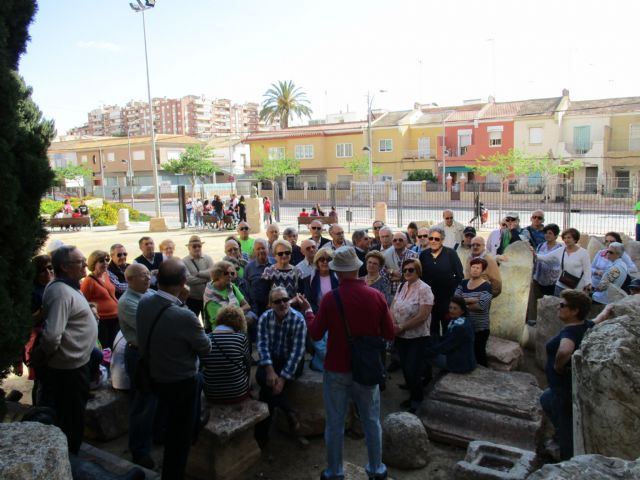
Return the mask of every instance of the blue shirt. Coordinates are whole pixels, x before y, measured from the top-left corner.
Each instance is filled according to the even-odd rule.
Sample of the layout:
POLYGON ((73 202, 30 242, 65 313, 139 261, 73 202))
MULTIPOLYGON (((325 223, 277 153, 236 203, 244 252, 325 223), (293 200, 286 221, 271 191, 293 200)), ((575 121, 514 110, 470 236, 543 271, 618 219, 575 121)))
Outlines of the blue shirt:
MULTIPOLYGON (((570 370, 565 370, 564 374, 557 373, 555 369, 555 359, 562 339, 567 338, 573 341, 575 345, 574 351, 579 349, 584 335, 588 329, 594 326, 592 322, 587 320, 583 324, 566 326, 554 337, 546 343, 547 360, 545 368, 546 377, 550 388, 561 388, 568 392, 571 387, 571 375, 570 370)), ((571 362, 567 363, 570 367, 571 362)))
POLYGON ((257 339, 257 348, 260 356, 259 365, 272 365, 274 359, 286 362, 279 375, 287 379, 293 379, 297 368, 304 355, 306 334, 306 322, 301 313, 290 308, 287 314, 281 322, 277 320, 274 312, 270 309, 263 313, 258 322, 257 339))
POLYGON ((155 294, 154 292, 149 290, 144 293, 140 293, 128 287, 127 289, 120 298, 118 302, 118 318, 121 331, 127 342, 137 346, 138 344, 136 332, 137 330, 136 321, 136 315, 139 303, 142 298, 155 294))

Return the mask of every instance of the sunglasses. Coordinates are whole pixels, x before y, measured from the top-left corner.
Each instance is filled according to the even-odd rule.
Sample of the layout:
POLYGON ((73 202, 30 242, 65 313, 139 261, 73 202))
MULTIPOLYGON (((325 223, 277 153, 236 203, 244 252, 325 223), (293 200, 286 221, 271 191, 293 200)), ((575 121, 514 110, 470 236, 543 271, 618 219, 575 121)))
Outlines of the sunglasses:
POLYGON ((322 230, 322 227, 311 227, 312 230, 322 230))
POLYGON ((191 244, 190 246, 193 248, 202 248, 202 245, 200 244, 191 244))
POLYGON ((231 273, 227 271, 221 273, 225 276, 227 276, 231 275, 231 273))
POLYGON ((440 239, 442 238, 438 237, 429 236, 428 239, 430 241, 438 241, 438 242, 442 240, 440 239))
POLYGON ((415 273, 416 271, 416 269, 414 268, 406 268, 401 272, 406 273, 415 273))
POLYGON ((101 258, 96 261, 103 263, 109 262, 108 261, 108 259, 106 258, 101 258))
POLYGON ((544 217, 542 216, 533 216, 530 218, 535 219, 537 219, 543 221, 544 221, 544 217))
POLYGON ((330 260, 330 258, 326 257, 322 257, 318 259, 317 262, 329 262, 330 260))
POLYGON ((383 227, 379 226, 374 226, 373 229, 375 230, 379 230, 383 227))
POLYGON ((428 238, 428 235, 417 235, 418 240, 419 239, 428 238))
POLYGON ((226 250, 229 251, 239 251, 239 248, 237 247, 230 247, 226 250))
POLYGON ((516 220, 517 219, 509 217, 507 218, 506 219, 507 222, 512 222, 516 220))
POLYGON ((127 257, 128 253, 124 252, 125 253, 118 253, 116 254, 118 258, 127 257))
POLYGON ((291 300, 287 297, 283 297, 285 298, 276 299, 272 301, 272 304, 276 305, 280 305, 284 303, 287 303, 291 300))
POLYGON ((393 243, 403 243, 405 240, 401 238, 397 238, 392 240, 393 243))
POLYGON ((454 218, 452 217, 444 217, 445 220, 451 220, 454 218))
POLYGON ((249 229, 249 227, 242 227, 238 230, 243 231, 248 231, 249 229))
POLYGON ((291 255, 291 251, 280 251, 282 252, 277 252, 276 255, 280 257, 286 256, 290 256, 291 255))

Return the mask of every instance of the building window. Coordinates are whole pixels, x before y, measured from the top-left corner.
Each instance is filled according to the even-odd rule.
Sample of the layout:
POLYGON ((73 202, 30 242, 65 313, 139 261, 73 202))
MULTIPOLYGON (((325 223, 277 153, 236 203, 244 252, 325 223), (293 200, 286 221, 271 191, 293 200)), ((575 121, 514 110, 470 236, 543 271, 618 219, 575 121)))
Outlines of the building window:
POLYGON ((268 150, 268 159, 271 160, 283 160, 285 157, 285 148, 283 147, 270 147, 268 150))
POLYGON ((469 128, 464 130, 458 130, 458 156, 462 156, 465 155, 472 141, 472 132, 469 128))
POLYGON ((428 159, 430 156, 430 138, 428 137, 422 137, 418 138, 418 158, 421 159, 428 159))
POLYGON ((574 127, 574 150, 576 154, 585 154, 591 149, 590 134, 590 126, 578 126, 574 127))
POLYGON ((113 152, 108 152, 107 155, 107 161, 110 162, 114 162, 115 160, 115 153, 113 152))
POLYGON ((87 163, 88 159, 87 160, 87 155, 82 155, 81 158, 81 164, 83 164, 87 163))
POLYGON ((543 143, 543 128, 541 127, 530 127, 529 130, 529 144, 534 145, 538 145, 543 143))
POLYGON ((392 139, 380 139, 379 144, 379 152, 392 152, 393 150, 393 143, 392 139))
POLYGON ((145 159, 145 154, 144 150, 138 150, 132 152, 133 158, 133 160, 138 161, 146 160, 145 159))
POLYGON ((295 148, 295 158, 299 160, 308 159, 312 159, 313 157, 313 145, 296 145, 295 148))
POLYGON ((351 183, 353 179, 353 175, 337 175, 337 180, 336 185, 338 189, 345 190, 350 188, 351 183))
POLYGON ((502 138, 503 126, 488 126, 487 130, 489 138, 489 147, 498 147, 502 145, 502 138))
POLYGON ((640 151, 640 124, 631 124, 629 127, 629 151, 640 151))
POLYGON ((171 161, 172 160, 179 160, 182 152, 179 150, 168 150, 167 153, 167 160, 171 161))
POLYGON ((353 147, 352 143, 338 143, 340 144, 336 144, 336 157, 339 158, 351 158, 353 155, 353 147))

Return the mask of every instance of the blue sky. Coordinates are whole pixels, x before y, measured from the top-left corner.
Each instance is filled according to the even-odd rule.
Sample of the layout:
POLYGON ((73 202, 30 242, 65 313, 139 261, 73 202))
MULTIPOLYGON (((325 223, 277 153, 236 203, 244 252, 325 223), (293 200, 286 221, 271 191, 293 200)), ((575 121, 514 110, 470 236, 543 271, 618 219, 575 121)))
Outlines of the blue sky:
MULTIPOLYGON (((493 92, 498 101, 559 96, 563 88, 569 88, 573 99, 640 95, 637 29, 640 7, 637 1, 510 0, 334 1, 246 1, 226 2, 182 0, 158 0, 155 8, 146 13, 152 96, 180 97, 189 94, 206 94, 214 98, 231 98, 234 102, 259 101, 272 82, 291 79, 307 93, 316 118, 341 111, 366 111, 366 91, 388 90, 374 98, 374 108, 411 109, 415 101, 457 105, 467 98, 485 98, 493 92)), ((34 89, 34 98, 48 118, 55 118, 59 133, 86 121, 86 112, 103 104, 122 104, 131 99, 147 100, 141 18, 130 9, 127 0, 41 0, 36 18, 30 29, 32 40, 20 65, 20 72, 34 89)))

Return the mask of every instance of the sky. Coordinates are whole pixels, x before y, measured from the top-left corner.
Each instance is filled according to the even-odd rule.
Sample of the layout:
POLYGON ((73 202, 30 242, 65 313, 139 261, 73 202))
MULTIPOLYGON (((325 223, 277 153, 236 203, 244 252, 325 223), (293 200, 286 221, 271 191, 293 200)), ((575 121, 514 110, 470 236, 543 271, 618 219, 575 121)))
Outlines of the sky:
MULTIPOLYGON (((640 95, 637 27, 640 16, 640 3, 636 0, 595 1, 589 0, 450 0, 388 1, 378 0, 271 1, 243 0, 232 1, 157 0, 156 7, 146 12, 151 96, 177 98, 190 94, 229 99, 236 103, 261 102, 263 93, 277 80, 291 80, 307 94, 315 119, 332 113, 355 111, 365 116, 367 91, 373 93, 373 109, 410 110, 415 102, 457 105, 468 99, 486 99, 491 94, 499 101, 560 96, 563 88, 569 88, 572 100, 640 95)), ((31 40, 19 68, 46 118, 54 118, 59 134, 86 122, 88 111, 106 105, 147 99, 141 14, 132 12, 127 0, 39 0, 39 10, 30 29, 31 40)))

